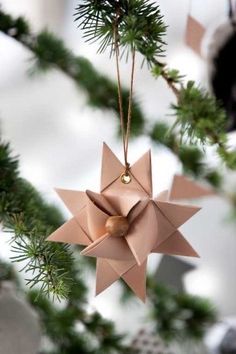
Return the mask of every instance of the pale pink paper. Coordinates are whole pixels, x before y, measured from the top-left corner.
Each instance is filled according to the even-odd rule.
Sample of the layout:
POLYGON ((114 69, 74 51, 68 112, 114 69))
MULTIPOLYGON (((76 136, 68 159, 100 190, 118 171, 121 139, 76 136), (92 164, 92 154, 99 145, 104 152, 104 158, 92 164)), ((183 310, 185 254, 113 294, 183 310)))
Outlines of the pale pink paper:
POLYGON ((211 196, 215 195, 215 193, 211 187, 207 186, 206 187, 184 176, 180 175, 175 175, 173 179, 172 185, 170 190, 169 199, 170 200, 191 199, 196 199, 202 197, 211 196))
POLYGON ((152 253, 159 253, 198 257, 198 255, 177 229, 197 212, 200 208, 191 206, 173 203, 172 199, 192 198, 212 194, 212 191, 182 176, 175 176, 170 192, 165 191, 152 200, 151 154, 148 150, 130 169, 131 183, 123 184, 120 177, 125 168, 105 143, 103 149, 101 181, 101 194, 90 191, 83 192, 62 190, 57 190, 58 194, 72 213, 74 217, 53 233, 47 240, 88 246, 82 251, 82 255, 97 257, 97 276, 96 294, 100 293, 121 277, 126 282, 139 298, 145 301, 146 293, 146 267, 148 255, 152 253), (126 216, 130 226, 125 237, 118 238, 107 234, 105 226, 108 217, 118 215, 126 216))
POLYGON ((187 20, 186 37, 186 43, 194 52, 200 56, 202 56, 201 50, 203 38, 205 34, 205 30, 206 31, 203 25, 199 23, 196 19, 189 15, 187 20))

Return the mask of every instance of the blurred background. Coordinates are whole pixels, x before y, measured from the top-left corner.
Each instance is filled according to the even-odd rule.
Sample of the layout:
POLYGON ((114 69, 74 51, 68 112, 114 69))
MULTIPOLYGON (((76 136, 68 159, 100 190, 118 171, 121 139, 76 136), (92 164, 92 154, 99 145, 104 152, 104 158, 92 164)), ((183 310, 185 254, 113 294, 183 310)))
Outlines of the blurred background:
MULTIPOLYGON (((113 113, 89 107, 85 93, 77 87, 71 79, 57 70, 51 70, 45 74, 31 74, 32 54, 21 45, 0 32, 0 126, 3 139, 10 142, 15 154, 20 156, 20 174, 29 181, 41 192, 45 199, 56 204, 68 218, 68 213, 54 192, 54 187, 83 190, 87 188, 98 192, 100 175, 102 143, 104 140, 122 160, 122 148, 118 133, 118 124, 113 113)), ((186 291, 190 294, 209 298, 217 310, 219 317, 219 323, 213 326, 205 338, 205 348, 198 347, 194 353, 217 353, 218 348, 229 328, 233 329, 236 322, 236 284, 235 279, 236 259, 235 255, 236 243, 235 224, 229 221, 230 207, 223 197, 215 196, 199 201, 203 209, 191 221, 182 227, 183 233, 200 255, 200 259, 188 259, 180 258, 170 259, 157 255, 152 255, 149 260, 149 270, 169 286, 186 291)), ((168 43, 166 61, 169 66, 180 70, 188 80, 193 80, 211 90, 209 79, 212 68, 211 55, 214 30, 229 23, 228 15, 229 3, 225 0, 183 0, 176 2, 169 0, 158 0, 161 10, 168 25, 166 42, 168 43), (202 44, 201 57, 185 43, 187 21, 189 14, 198 20, 206 30, 202 44)), ((111 79, 115 80, 115 62, 106 54, 96 54, 97 46, 86 44, 73 19, 74 10, 77 4, 77 0, 0 0, 2 9, 14 16, 23 15, 30 23, 32 30, 36 33, 45 28, 58 35, 75 54, 89 59, 96 69, 111 79)), ((89 308, 97 310, 106 318, 115 322, 117 330, 123 333, 127 333, 129 338, 134 338, 140 329, 149 328, 147 317, 147 307, 135 302, 126 304, 126 309, 118 302, 122 289, 116 284, 98 297, 94 298, 94 274, 88 273, 89 285, 89 308)), ((159 120, 172 121, 170 103, 175 99, 162 80, 155 80, 145 66, 141 68, 140 61, 137 66, 135 77, 135 96, 150 123, 159 120)), ((151 146, 152 150, 154 192, 157 193, 169 187, 174 174, 181 171, 181 164, 169 150, 153 144, 148 136, 143 135, 133 139, 130 144, 130 159, 132 163, 151 146)), ((2 232, 0 240, 0 257, 7 261, 11 255, 10 235, 2 232)), ((122 61, 121 69, 123 86, 128 86, 130 65, 122 61)), ((209 148, 205 151, 209 165, 217 165, 218 161, 213 150, 209 148)), ((235 186, 235 174, 224 175, 228 188, 235 186)), ((232 131, 229 136, 233 147, 235 144, 235 135, 232 131)), ((236 353, 236 345, 232 351, 222 353, 236 353)), ((191 354, 192 349, 186 349, 186 353, 191 354)), ((233 337, 236 342, 235 331, 233 337)))

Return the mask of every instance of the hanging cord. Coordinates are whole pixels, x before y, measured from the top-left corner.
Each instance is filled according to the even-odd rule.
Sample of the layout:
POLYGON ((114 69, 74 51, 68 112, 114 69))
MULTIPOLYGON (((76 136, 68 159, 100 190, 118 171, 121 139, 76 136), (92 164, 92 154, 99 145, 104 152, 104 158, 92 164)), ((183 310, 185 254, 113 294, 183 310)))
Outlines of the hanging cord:
POLYGON ((118 94, 119 112, 120 116, 121 130, 123 142, 123 146, 125 166, 125 174, 128 175, 129 173, 130 165, 128 161, 128 152, 129 140, 131 125, 132 107, 133 91, 134 82, 135 60, 135 49, 132 49, 132 64, 131 75, 130 88, 128 104, 127 124, 125 128, 125 123, 123 105, 122 93, 121 82, 120 72, 119 57, 119 50, 118 19, 118 15, 117 13, 114 29, 114 45, 116 61, 117 80, 118 84, 118 94))
POLYGON ((129 102, 128 106, 127 123, 127 127, 125 143, 125 147, 126 151, 125 150, 126 155, 126 159, 127 161, 128 154, 129 140, 131 125, 132 107, 133 92, 134 80, 135 62, 135 49, 133 49, 132 52, 132 63, 131 78, 130 85, 129 102))

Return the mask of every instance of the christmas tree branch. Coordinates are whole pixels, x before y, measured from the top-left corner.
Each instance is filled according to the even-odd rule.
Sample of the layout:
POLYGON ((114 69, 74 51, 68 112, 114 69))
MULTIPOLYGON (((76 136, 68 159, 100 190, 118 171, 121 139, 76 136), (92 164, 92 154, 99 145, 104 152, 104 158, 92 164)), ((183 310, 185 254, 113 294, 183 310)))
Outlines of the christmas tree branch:
MULTIPOLYGON (((197 87, 193 81, 190 81, 185 84, 183 82, 183 78, 177 70, 170 70, 166 68, 166 65, 154 60, 154 66, 152 70, 154 77, 162 77, 175 95, 176 99, 176 104, 172 104, 172 107, 176 120, 171 130, 178 129, 175 133, 181 136, 179 140, 182 145, 182 139, 191 144, 203 146, 203 148, 207 145, 215 146, 220 157, 225 164, 230 169, 236 169, 236 150, 231 151, 228 146, 228 141, 226 133, 227 116, 224 110, 218 101, 205 90, 200 87, 197 87)), ((175 151, 178 156, 178 152, 176 149, 175 151)))
POLYGON ((59 298, 67 297, 70 290, 71 282, 71 269, 73 265, 73 259, 72 254, 68 246, 64 245, 45 242, 47 235, 58 227, 63 223, 63 219, 59 211, 55 207, 45 203, 39 194, 29 183, 22 179, 19 175, 17 158, 12 157, 9 144, 0 143, 0 165, 1 169, 0 178, 0 221, 3 226, 3 230, 13 233, 12 251, 14 252, 13 261, 18 262, 23 262, 25 271, 29 273, 28 285, 33 286, 37 285, 41 287, 41 291, 47 294, 51 294, 59 298))
POLYGON ((209 300, 188 294, 174 291, 154 282, 150 278, 149 283, 149 296, 151 300, 151 316, 156 325, 156 330, 165 342, 169 343, 175 341, 183 341, 187 338, 190 340, 199 341, 203 338, 207 329, 217 321, 217 314, 214 307, 209 300))
POLYGON ((209 183, 215 188, 219 191, 221 189, 223 180, 222 176, 219 171, 215 168, 209 167, 205 161, 204 153, 202 151, 199 147, 193 144, 186 144, 180 143, 179 139, 175 133, 167 123, 163 122, 159 122, 154 125, 149 132, 151 139, 157 144, 163 145, 167 147, 170 151, 174 152, 182 164, 184 173, 193 177, 201 180, 205 180, 209 183))
MULTIPOLYGON (((44 351, 43 354, 62 353, 93 353, 102 354, 106 353, 119 354, 133 353, 132 347, 124 344, 124 336, 118 333, 115 328, 113 323, 103 318, 98 312, 94 311, 89 313, 86 309, 86 288, 82 286, 83 281, 80 277, 80 272, 74 270, 73 277, 73 286, 72 284, 69 300, 59 307, 35 289, 27 292, 26 297, 38 314, 42 325, 43 334, 53 345, 55 352, 44 351)), ((216 312, 212 304, 208 300, 195 296, 183 293, 179 293, 164 286, 156 283, 156 280, 148 277, 148 289, 150 309, 150 313, 149 317, 153 324, 157 334, 168 344, 175 341, 184 341, 188 340, 201 341, 207 329, 216 322, 217 318, 216 312)), ((2 281, 9 280, 16 283, 19 290, 22 290, 12 265, 6 263, 0 262, 0 289, 2 281)), ((133 299, 133 293, 127 286, 126 297, 126 301, 133 299)))
MULTIPOLYGON (((56 68, 62 71, 73 79, 79 87, 86 91, 91 105, 104 109, 109 109, 114 111, 118 116, 117 88, 115 84, 107 78, 97 72, 87 59, 80 57, 75 57, 71 51, 66 48, 61 40, 51 33, 43 31, 39 35, 35 36, 30 32, 28 24, 22 17, 15 19, 0 10, 0 31, 15 39, 29 49, 34 54, 36 67, 41 70, 46 70, 52 68, 56 68)), ((229 168, 235 168, 236 162, 236 155, 235 151, 230 151, 227 146, 225 131, 225 124, 226 118, 224 113, 215 100, 202 90, 193 85, 191 82, 186 85, 183 84, 183 77, 175 70, 171 70, 156 57, 156 55, 146 54, 146 58, 151 65, 150 69, 155 77, 162 77, 173 92, 177 99, 177 103, 172 107, 177 116, 175 124, 175 128, 179 128, 176 133, 177 136, 181 135, 184 138, 198 139, 200 143, 214 145, 218 146, 217 150, 220 156, 229 168), (197 107, 197 114, 193 114, 193 107, 197 107)), ((141 134, 146 130, 145 125, 146 120, 137 102, 134 101, 132 124, 132 130, 133 135, 137 135, 141 134)), ((125 107, 126 110, 128 106, 128 90, 123 90, 122 94, 125 107)), ((182 145, 181 139, 176 138, 175 148, 171 150, 178 156, 178 151, 177 146, 182 145)), ((134 46, 137 41, 130 42, 130 46, 134 46)), ((156 132, 158 124, 153 127, 156 132)), ((158 18, 162 21, 158 10, 158 18)), ((164 32, 161 30, 157 36, 164 32)), ((189 153, 192 150, 190 145, 189 153)), ((139 47, 136 43, 137 51, 139 47)), ((152 132, 149 136, 153 137, 152 132)))
POLYGON ((154 3, 144 0, 119 0, 115 1, 103 0, 82 0, 76 8, 75 19, 78 23, 79 27, 83 29, 86 40, 94 42, 96 40, 100 42, 99 53, 109 49, 111 54, 115 52, 114 33, 117 32, 117 40, 123 55, 127 52, 127 56, 133 51, 139 51, 143 58, 150 66, 152 61, 164 52, 163 48, 165 44, 163 38, 166 32, 166 27, 163 21, 163 17, 158 6, 154 3))
MULTIPOLYGON (((118 116, 119 109, 117 99, 117 85, 105 76, 97 72, 91 63, 86 58, 74 55, 70 50, 66 48, 62 41, 53 34, 47 31, 43 31, 36 36, 31 32, 30 27, 25 19, 21 17, 15 19, 0 9, 0 31, 20 43, 26 48, 30 50, 33 55, 35 65, 32 70, 46 71, 50 69, 58 69, 73 79, 80 89, 84 90, 88 97, 88 103, 92 106, 113 111, 118 116)), ((133 116, 132 135, 138 135, 142 133, 144 129, 144 118, 138 103, 134 99, 133 110, 133 116)), ((122 95, 125 109, 128 109, 128 90, 123 88, 122 95)))
POLYGON ((42 335, 47 338, 47 342, 51 344, 49 347, 53 346, 54 350, 45 349, 39 353, 46 354, 79 353, 90 354, 94 353, 101 354, 121 354, 132 353, 132 349, 124 344, 124 335, 119 334, 111 321, 104 319, 97 311, 87 311, 87 302, 86 304, 87 289, 84 284, 84 280, 80 276, 81 272, 77 270, 73 269, 71 275, 73 278, 73 282, 71 285, 69 300, 65 301, 59 306, 46 296, 36 289, 27 291, 25 295, 17 275, 14 270, 13 265, 0 261, 0 292, 2 282, 7 281, 11 281, 17 286, 17 290, 21 295, 25 297, 37 313, 42 330, 42 335))
MULTIPOLYGON (((86 303, 84 297, 85 293, 79 294, 74 285, 71 292, 70 299, 63 308, 59 308, 48 299, 40 294, 36 290, 28 292, 27 297, 30 302, 38 312, 44 329, 44 334, 50 341, 56 349, 55 353, 86 353, 90 354, 94 353, 101 354, 105 353, 124 354, 128 352, 132 353, 131 349, 123 343, 124 339, 124 335, 118 334, 113 323, 103 318, 98 312, 94 311, 90 313, 86 309, 86 303)), ((77 283, 82 280, 78 280, 75 273, 74 281, 77 283)), ((45 354, 52 354, 52 352, 45 351, 45 354)))
POLYGON ((198 142, 203 145, 213 145, 217 147, 217 151, 222 159, 226 164, 228 168, 236 169, 236 151, 229 151, 227 144, 226 129, 226 125, 227 117, 225 112, 217 101, 204 90, 195 86, 193 82, 189 82, 184 86, 181 75, 175 70, 168 69, 167 65, 160 62, 159 58, 164 52, 164 39, 166 28, 159 7, 154 3, 144 0, 127 0, 117 1, 115 6, 112 6, 110 1, 105 0, 99 1, 82 0, 80 5, 77 6, 76 18, 80 27, 84 32, 84 37, 90 41, 98 40, 100 43, 99 51, 105 51, 108 47, 112 54, 115 48, 114 45, 114 28, 118 36, 119 47, 127 51, 128 53, 134 50, 141 54, 155 76, 160 76, 166 81, 168 86, 176 96, 177 104, 172 105, 176 118, 174 126, 179 128, 178 132, 180 137, 195 143, 198 142))
MULTIPOLYGON (((166 129, 167 125, 163 123, 156 123, 150 130, 145 127, 146 120, 137 102, 134 102, 132 122, 132 133, 139 135, 145 131, 154 142, 166 145, 181 161, 185 172, 197 178, 205 179, 219 189, 222 178, 217 170, 207 168, 200 149, 195 144, 189 143, 185 139, 198 140, 202 144, 212 144, 218 146, 217 150, 220 156, 229 168, 235 168, 236 160, 236 152, 228 150, 225 129, 225 115, 215 100, 204 91, 197 87, 191 82, 184 85, 183 78, 177 70, 171 70, 157 58, 152 56, 148 62, 152 64, 151 71, 154 77, 162 77, 175 95, 177 103, 172 107, 177 116, 174 130, 166 129), (163 127, 166 133, 163 134, 163 127)), ((9 15, 0 10, 0 30, 26 47, 34 54, 36 67, 42 70, 57 68, 72 78, 78 86, 86 91, 91 105, 104 109, 110 109, 118 114, 117 91, 116 85, 106 77, 98 73, 86 58, 75 57, 72 52, 65 47, 62 41, 52 34, 44 31, 35 36, 31 33, 27 22, 21 17, 15 19, 9 15)), ((128 104, 128 91, 123 89, 122 95, 126 107, 128 104)), ((235 196, 227 196, 230 202, 235 206, 235 196)))

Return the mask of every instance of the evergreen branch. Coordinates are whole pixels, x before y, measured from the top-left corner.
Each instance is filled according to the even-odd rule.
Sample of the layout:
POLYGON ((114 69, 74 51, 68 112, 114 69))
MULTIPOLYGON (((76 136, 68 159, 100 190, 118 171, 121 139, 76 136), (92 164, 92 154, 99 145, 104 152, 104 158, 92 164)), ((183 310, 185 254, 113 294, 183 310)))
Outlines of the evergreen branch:
MULTIPOLYGON (((172 342, 190 340, 199 341, 203 339, 207 328, 211 327, 217 320, 217 314, 216 310, 210 301, 204 298, 185 293, 186 292, 179 292, 160 283, 158 283, 155 277, 148 276, 147 283, 148 298, 150 302, 150 309, 149 316, 153 321, 156 331, 161 338, 168 344, 172 342)), ((134 301, 134 295, 127 285, 123 282, 124 285, 122 299, 124 303, 128 303, 130 300, 134 301)))
POLYGON ((196 143, 198 140, 204 145, 208 142, 212 145, 217 144, 220 146, 224 145, 226 138, 226 115, 224 111, 220 106, 216 100, 205 91, 195 86, 194 82, 190 81, 186 86, 182 88, 179 94, 179 99, 177 104, 172 106, 177 119, 175 125, 180 127, 180 133, 183 138, 188 139, 192 142, 196 143))
MULTIPOLYGON (((117 96, 117 85, 105 76, 97 72, 91 63, 85 58, 79 56, 75 56, 70 50, 66 48, 62 40, 58 38, 53 34, 47 31, 43 31, 36 36, 31 33, 30 28, 26 20, 22 18, 15 19, 9 15, 4 13, 0 8, 0 31, 12 38, 16 40, 33 53, 34 67, 31 71, 45 71, 51 69, 57 69, 61 71, 71 78, 79 87, 85 91, 88 97, 88 102, 91 106, 113 111, 119 118, 119 110, 117 96)), ((137 101, 134 98, 132 113, 133 117, 131 134, 136 135, 142 134, 145 122, 144 117, 137 101)), ((122 93, 123 101, 125 110, 128 110, 128 99, 129 91, 123 88, 122 93)))
MULTIPOLYGON (((123 343, 124 336, 117 333, 113 323, 105 319, 97 312, 87 313, 87 305, 85 297, 87 290, 78 270, 72 270, 73 280, 69 300, 58 306, 55 304, 40 291, 36 289, 27 291, 26 297, 29 302, 35 309, 39 317, 42 327, 43 335, 48 339, 55 349, 55 353, 74 353, 121 354, 132 353, 131 349, 123 343)), ((12 265, 0 262, 0 288, 2 280, 13 281, 17 286, 19 291, 22 291, 19 281, 15 273, 12 265)), ((47 350, 43 354, 52 354, 52 352, 47 350)))
POLYGON ((38 225, 34 230, 30 230, 30 235, 16 233, 18 232, 18 222, 22 224, 23 220, 16 221, 14 217, 14 229, 9 229, 14 232, 12 251, 17 255, 10 258, 14 262, 26 262, 23 269, 30 277, 26 279, 27 283, 31 288, 35 286, 40 287, 40 292, 46 295, 52 294, 54 296, 59 300, 63 298, 68 298, 70 290, 70 284, 72 280, 70 271, 72 267, 73 257, 68 245, 64 245, 52 244, 48 242, 45 242, 45 234, 40 234, 40 229, 38 225))
POLYGON ((151 315, 153 319, 155 319, 157 332, 167 343, 175 341, 182 341, 186 338, 197 340, 201 340, 204 336, 206 329, 216 322, 217 318, 217 314, 215 309, 210 302, 206 299, 184 293, 179 293, 164 287, 161 285, 157 285, 155 282, 149 285, 151 301, 151 315))
POLYGON ((82 28, 85 37, 87 41, 100 41, 99 53, 109 48, 110 52, 114 52, 114 31, 116 30, 120 49, 123 49, 123 54, 126 50, 128 56, 130 51, 138 51, 150 66, 154 59, 163 53, 163 48, 164 44, 163 37, 166 32, 166 27, 163 21, 163 17, 160 12, 159 7, 153 2, 146 0, 119 0, 115 1, 103 0, 81 0, 81 4, 76 7, 75 20, 79 23, 78 27, 82 28))
MULTIPOLYGON (((226 112, 218 101, 205 90, 199 87, 197 87, 193 81, 189 81, 186 85, 183 84, 182 77, 177 70, 171 70, 167 69, 166 65, 157 61, 152 69, 152 74, 156 77, 161 76, 175 95, 177 103, 171 105, 176 119, 175 123, 173 125, 172 130, 179 126, 180 140, 181 145, 183 139, 190 142, 190 144, 195 143, 204 147, 206 145, 212 145, 216 146, 218 155, 228 168, 233 170, 236 169, 236 151, 229 148, 227 142, 226 128, 227 120, 226 112)), ((174 152, 178 155, 178 151, 175 146, 174 152)))
MULTIPOLYGON (((114 327, 113 323, 103 318, 99 313, 95 312, 88 314, 85 308, 85 303, 82 298, 72 291, 72 296, 75 300, 72 305, 70 300, 66 305, 66 306, 60 309, 55 306, 46 298, 35 290, 28 293, 28 298, 31 303, 37 310, 44 327, 45 335, 53 344, 56 349, 56 353, 86 353, 90 354, 94 353, 101 354, 122 354, 131 353, 131 349, 123 343, 124 336, 117 333, 114 327), (80 328, 78 331, 75 327, 80 328), (37 298, 37 302, 35 302, 35 298, 37 298)), ((75 273, 74 281, 78 283, 77 277, 75 273)))
POLYGON ((0 143, 0 165, 1 169, 0 178, 0 222, 2 222, 4 230, 13 232, 13 237, 12 250, 14 254, 13 260, 16 262, 24 262, 26 272, 30 272, 32 276, 28 282, 31 285, 40 285, 42 291, 47 294, 51 293, 55 296, 59 298, 67 297, 71 286, 71 272, 73 261, 71 252, 67 246, 49 242, 45 242, 46 236, 53 230, 57 228, 63 223, 63 219, 59 211, 53 206, 51 206, 44 202, 38 193, 30 184, 19 177, 18 166, 18 161, 15 157, 11 157, 9 144, 0 143))
POLYGON ((178 102, 179 99, 180 91, 180 90, 183 86, 183 80, 184 76, 180 74, 178 70, 174 69, 169 69, 167 65, 155 59, 153 62, 153 66, 151 70, 152 73, 155 78, 163 77, 162 78, 167 84, 167 85, 171 90, 175 96, 178 102))
POLYGON ((178 99, 178 103, 172 106, 176 117, 176 121, 174 127, 180 127, 180 134, 182 138, 189 140, 192 142, 200 142, 203 147, 207 144, 212 145, 217 147, 217 151, 219 156, 229 169, 236 169, 236 151, 228 148, 228 139, 226 133, 227 116, 225 111, 219 102, 205 90, 198 87, 191 81, 189 81, 184 88, 184 85, 179 92, 178 99))
POLYGON ((177 104, 172 105, 177 119, 173 127, 180 126, 180 137, 189 139, 192 144, 193 140, 204 144, 216 145, 218 154, 226 164, 228 168, 236 169, 236 151, 229 151, 226 142, 226 113, 217 101, 205 91, 195 86, 193 82, 188 82, 186 86, 182 82, 182 77, 177 70, 169 70, 166 64, 162 64, 157 58, 161 51, 156 50, 152 51, 154 42, 161 49, 164 43, 162 39, 166 28, 163 23, 161 14, 158 6, 145 0, 119 1, 115 2, 115 6, 112 6, 111 1, 83 0, 81 5, 78 5, 76 18, 79 22, 79 26, 85 31, 85 36, 90 40, 102 40, 100 52, 110 46, 112 52, 114 49, 114 30, 116 30, 118 37, 119 47, 126 47, 128 51, 135 50, 141 53, 147 61, 154 76, 161 76, 177 98, 177 104), (145 39, 148 32, 150 41, 145 39), (147 20, 147 24, 142 22, 147 20), (132 24, 130 28, 127 24, 132 24))
MULTIPOLYGON (((86 91, 91 105, 103 109, 110 109, 118 114, 118 110, 117 89, 115 84, 107 78, 97 72, 87 59, 80 57, 75 57, 64 45, 62 41, 55 36, 48 32, 43 31, 38 36, 33 36, 26 21, 22 17, 15 19, 0 10, 0 30, 22 44, 34 54, 35 63, 37 68, 41 70, 48 70, 51 68, 56 68, 62 71, 73 79, 79 87, 86 91)), ((161 134, 163 127, 157 122, 148 133, 154 142, 160 143, 168 147, 182 162, 184 171, 198 178, 205 179, 218 189, 223 180, 218 171, 210 169, 202 162, 197 161, 197 155, 201 155, 197 148, 193 149, 191 144, 180 148, 183 144, 179 140, 177 134, 172 134, 168 128, 165 134, 161 134), (201 164, 201 174, 199 167, 201 164)), ((167 83, 177 98, 177 103, 174 107, 179 107, 180 95, 185 97, 186 89, 182 81, 183 77, 175 70, 171 70, 164 64, 155 59, 152 68, 152 72, 155 77, 161 76, 167 83)), ((202 136, 206 137, 211 136, 210 142, 219 143, 217 151, 222 159, 229 168, 235 168, 236 162, 236 153, 229 150, 223 142, 218 140, 218 136, 211 128, 201 132, 202 136)), ((144 130, 144 123, 146 120, 141 111, 137 102, 135 100, 133 106, 132 127, 131 131, 135 134, 140 135, 144 130)), ((122 94, 126 110, 128 106, 128 91, 123 89, 122 94)), ((46 217, 52 216, 57 219, 57 210, 50 208, 46 217)), ((191 110, 191 100, 181 100, 181 106, 184 112, 183 102, 187 104, 187 109, 191 110)), ((4 197, 3 193, 0 207, 4 208, 8 207, 4 203, 9 203, 9 199, 4 197)), ((200 92, 197 96, 201 97, 202 101, 200 103, 206 106, 204 94, 200 92)), ((15 205, 11 205, 11 212, 16 211, 15 205)), ((235 199, 231 195, 226 197, 231 201, 235 199)), ((190 119, 188 125, 192 127, 192 122, 190 119)), ((18 180, 19 183, 25 184, 25 181, 18 180)), ((182 120, 179 120, 178 124, 182 124, 182 120)), ((45 211, 49 207, 44 205, 45 211)), ((195 127, 192 134, 195 135, 195 127)), ((55 230, 57 226, 53 223, 55 230)), ((187 114, 185 117, 188 123, 187 114)), ((200 90, 194 87, 194 90, 200 90)), ((204 119, 202 115, 201 122, 204 119)), ((213 115, 211 115, 213 121, 213 115)))
MULTIPOLYGON (((20 17, 15 19, 0 10, 0 30, 20 42, 34 53, 35 59, 36 67, 42 70, 53 68, 58 68, 71 77, 80 87, 86 91, 89 97, 89 103, 94 106, 113 110, 114 112, 118 113, 118 102, 116 96, 116 85, 104 76, 100 75, 86 58, 76 57, 64 46, 62 41, 53 35, 47 32, 41 32, 38 36, 33 36, 26 21, 20 17)), ((225 133, 223 124, 224 114, 218 105, 214 106, 214 101, 210 96, 194 86, 190 85, 185 88, 182 81, 182 77, 177 70, 171 70, 164 64, 155 59, 153 62, 152 72, 155 77, 161 76, 167 83, 177 98, 177 104, 172 106, 178 109, 179 117, 178 124, 181 128, 183 123, 190 128, 189 131, 194 137, 196 127, 198 130, 196 134, 205 138, 209 141, 218 145, 217 151, 222 159, 229 168, 235 168, 236 162, 236 152, 228 149, 224 141, 223 137, 225 133), (191 107, 194 102, 204 108, 208 107, 206 102, 210 103, 211 107, 210 115, 211 119, 210 126, 206 130, 204 123, 204 115, 198 116, 194 115, 194 119, 188 119, 187 111, 191 113, 190 118, 192 117, 192 111, 191 107), (218 126, 219 120, 214 125, 214 112, 220 120, 220 124, 218 126), (217 125, 217 134, 214 130, 217 125), (223 128, 223 132, 219 131, 223 128)), ((179 148, 182 144, 177 137, 168 131, 161 143, 165 145, 182 161, 184 170, 196 177, 200 177, 219 187, 221 178, 218 172, 213 170, 209 170, 206 166, 202 164, 202 171, 199 175, 198 168, 194 163, 197 153, 193 151, 191 146, 184 145, 184 150, 179 148), (188 152, 188 160, 193 162, 185 166, 187 160, 178 151, 183 151, 188 152)), ((142 113, 137 102, 134 102, 131 132, 138 135, 142 133, 144 129, 145 118, 142 113)), ((158 142, 155 136, 160 126, 157 122, 149 133, 154 142, 158 142)), ((128 103, 128 90, 123 90, 122 94, 126 110, 128 103)))
MULTIPOLYGON (((154 125, 150 131, 149 134, 151 138, 156 144, 160 144, 165 146, 177 155, 182 164, 184 173, 198 179, 205 180, 213 186, 218 192, 222 190, 222 186, 223 178, 221 174, 218 170, 209 167, 204 160, 204 155, 201 149, 197 145, 193 144, 188 144, 180 143, 176 135, 173 131, 169 125, 164 122, 159 122, 154 125)), ((232 205, 232 198, 228 195, 224 195, 230 202, 232 205)))
MULTIPOLYGON (((62 71, 69 76, 88 94, 89 102, 92 106, 111 110, 118 115, 117 87, 112 81, 97 72, 87 59, 80 57, 76 57, 64 46, 63 42, 51 33, 43 31, 38 36, 33 36, 29 30, 29 26, 25 20, 21 18, 15 19, 0 10, 0 30, 15 39, 26 47, 31 50, 34 55, 36 67, 41 70, 47 70, 51 68, 56 68, 62 71)), ((183 128, 183 122, 187 128, 187 133, 191 133, 193 139, 196 135, 206 139, 205 142, 215 144, 219 155, 229 168, 235 168, 236 164, 236 152, 229 150, 226 143, 223 138, 225 131, 223 120, 225 119, 224 114, 216 101, 203 91, 189 84, 185 88, 182 80, 183 78, 178 71, 169 69, 166 64, 162 64, 154 57, 151 70, 154 76, 157 77, 161 76, 166 82, 177 98, 177 104, 172 106, 178 111, 177 119, 179 127, 183 128), (194 119, 192 119, 193 110, 191 108, 193 104, 207 109, 210 103, 210 127, 206 127, 208 119, 202 114, 203 110, 198 109, 202 116, 194 115, 194 119), (217 122, 214 123, 214 113, 217 113, 217 122), (187 111, 191 113, 189 118, 186 113, 187 111)), ((145 129, 145 118, 136 100, 133 104, 132 127, 131 132, 135 135, 141 135, 145 129)), ((128 107, 128 91, 123 89, 122 94, 125 111, 128 107)), ((168 146, 178 158, 178 147, 180 144, 176 137, 174 146, 168 146)), ((194 170, 190 172, 196 177, 194 170)), ((158 124, 152 128, 157 129, 158 124)), ((184 132, 184 128, 179 130, 184 132)), ((207 170, 205 175, 208 175, 207 170)))

